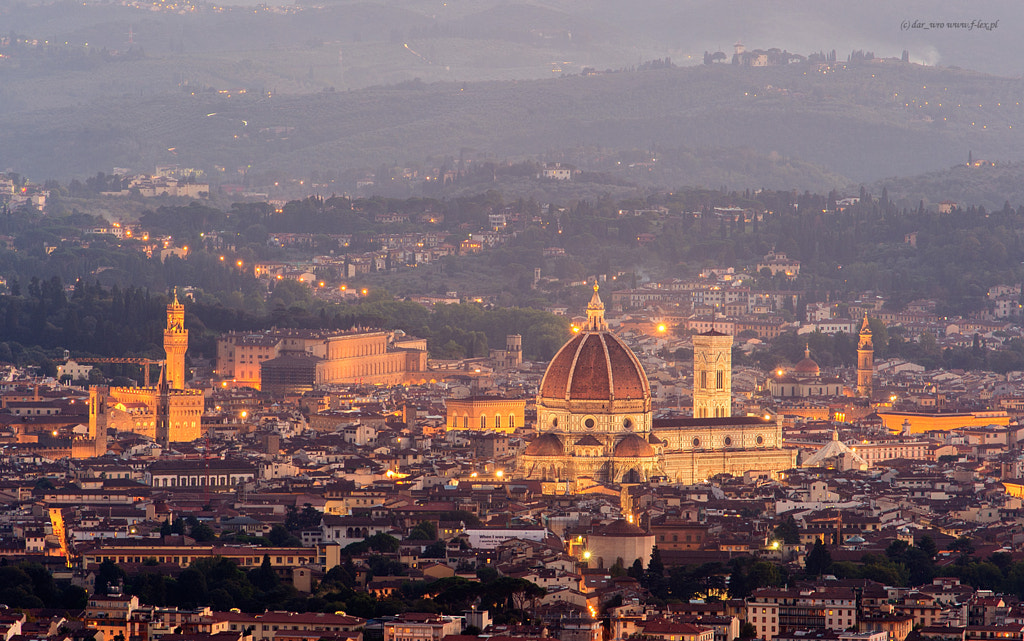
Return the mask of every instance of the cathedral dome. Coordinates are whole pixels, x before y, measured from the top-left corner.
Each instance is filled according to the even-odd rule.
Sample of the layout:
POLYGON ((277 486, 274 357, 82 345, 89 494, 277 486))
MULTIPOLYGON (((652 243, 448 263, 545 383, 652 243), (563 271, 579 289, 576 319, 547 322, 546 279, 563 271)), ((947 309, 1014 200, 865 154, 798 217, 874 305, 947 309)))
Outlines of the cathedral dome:
POLYGON ((817 362, 810 358, 809 347, 805 347, 805 358, 803 359, 795 366, 794 371, 798 376, 820 376, 820 367, 817 362))
POLYGON ((631 458, 654 457, 658 455, 646 440, 635 434, 629 434, 615 445, 613 452, 614 457, 631 458))
POLYGON ((595 287, 594 296, 588 308, 588 322, 581 332, 566 343, 558 352, 549 364, 541 383, 540 397, 550 399, 596 401, 614 401, 645 400, 650 398, 650 385, 642 366, 633 352, 619 339, 608 331, 603 315, 604 309, 595 287))
POLYGON ((556 456, 560 457, 565 455, 564 445, 557 435, 549 432, 542 435, 530 443, 525 449, 523 453, 529 456, 556 456))

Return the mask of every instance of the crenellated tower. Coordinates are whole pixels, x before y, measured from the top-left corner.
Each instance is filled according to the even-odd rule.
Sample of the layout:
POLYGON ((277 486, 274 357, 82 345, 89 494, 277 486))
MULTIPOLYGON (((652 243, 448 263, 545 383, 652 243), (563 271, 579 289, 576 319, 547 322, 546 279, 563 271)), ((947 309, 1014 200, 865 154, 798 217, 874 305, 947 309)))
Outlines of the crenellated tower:
POLYGON ((167 305, 167 322, 164 334, 164 348, 166 356, 165 374, 166 378, 166 383, 169 389, 185 389, 185 357, 188 347, 188 331, 184 326, 184 306, 178 301, 176 288, 174 289, 173 302, 167 305))

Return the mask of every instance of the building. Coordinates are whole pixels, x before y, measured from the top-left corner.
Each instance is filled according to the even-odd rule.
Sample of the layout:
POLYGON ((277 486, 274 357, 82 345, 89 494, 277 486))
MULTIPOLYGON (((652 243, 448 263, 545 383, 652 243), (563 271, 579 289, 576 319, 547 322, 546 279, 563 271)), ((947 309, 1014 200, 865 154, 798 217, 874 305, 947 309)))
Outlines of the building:
POLYGON ((588 477, 604 482, 643 482, 654 476, 662 476, 657 452, 649 441, 652 416, 652 400, 649 382, 641 364, 633 352, 609 330, 604 317, 604 308, 595 282, 593 297, 587 308, 587 321, 580 331, 559 350, 550 363, 542 380, 537 401, 537 429, 542 434, 528 446, 520 457, 519 473, 526 478, 552 480, 588 477))
POLYGON ((90 373, 93 369, 93 366, 89 365, 80 364, 73 360, 67 360, 66 363, 57 366, 57 375, 58 381, 67 377, 74 381, 81 379, 88 380, 90 373))
POLYGON ((755 590, 746 602, 746 621, 754 626, 759 637, 770 641, 782 631, 798 629, 824 629, 841 631, 857 627, 857 598, 853 589, 836 587, 832 588, 803 589, 793 588, 788 589, 766 588, 755 590))
POLYGON ((587 309, 587 324, 557 352, 544 374, 536 404, 538 437, 518 456, 517 476, 535 480, 577 482, 586 477, 602 483, 639 483, 658 477, 680 482, 697 482, 723 472, 740 476, 753 470, 771 475, 795 466, 796 450, 782 450, 781 422, 758 417, 731 417, 731 362, 722 352, 728 352, 731 338, 714 332, 706 336, 699 367, 695 365, 695 372, 709 374, 707 392, 694 402, 718 417, 653 420, 650 386, 645 372, 634 353, 607 329, 603 306, 596 287, 587 309))
POLYGON ((655 535, 625 520, 621 519, 610 524, 592 527, 582 534, 585 548, 584 558, 597 568, 609 568, 621 559, 624 567, 630 567, 638 559, 643 563, 649 562, 655 543, 655 535))
POLYGON ((176 288, 175 288, 172 301, 167 307, 167 321, 164 333, 164 347, 166 358, 164 374, 169 389, 185 389, 185 357, 188 346, 188 331, 184 326, 184 306, 178 301, 176 288))
POLYGON ((215 620, 225 622, 228 629, 233 632, 249 632, 253 641, 270 641, 284 636, 310 638, 336 638, 361 639, 361 631, 367 621, 360 618, 337 613, 333 614, 309 612, 303 613, 270 611, 259 614, 251 614, 235 612, 218 612, 213 615, 215 620))
POLYGON ((713 330, 693 336, 694 355, 693 360, 694 373, 693 396, 693 414, 694 418, 727 417, 732 416, 731 399, 731 353, 734 337, 713 330))
POLYGON ((835 377, 825 377, 821 375, 820 365, 810 357, 809 345, 805 349, 805 357, 789 372, 780 367, 768 381, 770 391, 773 397, 814 397, 841 396, 844 392, 844 385, 842 379, 835 377))
POLYGON ((169 460, 152 462, 146 473, 145 480, 154 488, 182 488, 194 490, 200 488, 211 491, 227 491, 236 489, 245 483, 255 481, 257 474, 257 467, 243 462, 217 459, 198 461, 169 460))
POLYGON ((492 396, 473 396, 459 399, 451 398, 445 401, 447 415, 446 424, 448 430, 487 430, 511 433, 524 425, 526 399, 508 399, 492 396))
POLYGON ((982 428, 992 425, 1009 427, 1010 415, 1004 411, 948 412, 910 412, 883 410, 877 412, 885 428, 894 434, 912 435, 932 431, 943 431, 947 432, 960 428, 982 428))
POLYGON ((791 280, 798 277, 800 272, 800 261, 793 259, 789 259, 785 253, 771 251, 757 265, 757 271, 760 275, 764 270, 768 270, 773 278, 780 274, 791 280))
POLYGON ((227 333, 218 340, 216 373, 232 385, 263 389, 264 379, 269 385, 268 391, 277 394, 305 392, 319 385, 360 383, 389 385, 426 382, 426 340, 406 337, 401 331, 364 330, 360 329, 342 332, 288 329, 275 329, 254 333, 227 333))
POLYGON ((511 334, 506 336, 506 345, 504 350, 491 350, 490 357, 494 362, 497 369, 512 369, 522 365, 522 336, 519 334, 511 334))
POLYGON ((562 181, 566 181, 571 180, 574 171, 569 167, 556 162, 556 163, 548 163, 542 171, 542 177, 546 179, 550 179, 562 181))
POLYGON ((441 641, 445 636, 460 633, 462 628, 461 619, 434 614, 420 613, 403 613, 394 620, 384 623, 383 641, 441 641))
POLYGON ((865 314, 860 333, 857 351, 858 357, 858 363, 857 374, 858 378, 857 389, 857 396, 870 399, 872 394, 873 372, 873 352, 872 333, 870 329, 867 315, 865 314))
POLYGON ((167 320, 164 333, 165 365, 161 373, 160 383, 156 386, 134 387, 91 387, 90 392, 89 421, 89 437, 73 444, 73 456, 94 456, 106 453, 106 436, 108 428, 140 434, 165 444, 173 442, 189 442, 200 438, 202 432, 201 419, 204 409, 203 390, 185 389, 185 357, 188 345, 188 332, 184 327, 184 307, 178 300, 175 290, 172 302, 167 305, 167 320))

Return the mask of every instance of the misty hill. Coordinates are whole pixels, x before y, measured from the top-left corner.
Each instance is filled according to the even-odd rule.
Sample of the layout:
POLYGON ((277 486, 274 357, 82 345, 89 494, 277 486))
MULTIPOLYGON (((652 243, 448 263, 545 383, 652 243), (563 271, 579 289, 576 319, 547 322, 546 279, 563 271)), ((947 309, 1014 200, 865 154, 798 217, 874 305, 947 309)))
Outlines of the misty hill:
POLYGON ((939 171, 929 172, 922 175, 887 179, 879 181, 871 187, 876 196, 885 188, 890 199, 912 208, 922 201, 927 207, 943 201, 950 201, 962 208, 981 205, 990 211, 1003 208, 1007 201, 1015 206, 1024 203, 1024 163, 981 160, 975 156, 975 163, 970 166, 964 163, 939 171))
MULTIPOLYGON (((304 95, 222 92, 176 87, 172 93, 127 92, 129 79, 152 73, 156 61, 147 59, 102 61, 86 73, 74 71, 3 85, 9 109, 0 114, 0 164, 34 176, 80 176, 115 165, 147 170, 156 164, 172 162, 209 169, 220 166, 232 177, 237 168, 297 175, 387 164, 432 163, 467 149, 497 159, 558 155, 579 148, 650 151, 684 149, 697 156, 708 150, 747 149, 758 155, 821 166, 821 175, 868 182, 887 176, 919 174, 963 162, 969 149, 979 158, 1020 159, 1024 109, 1020 104, 1021 81, 962 71, 895 62, 750 68, 721 65, 561 77, 546 80, 468 83, 404 83, 399 85, 304 95), (81 99, 49 108, 11 107, 22 95, 26 104, 52 92, 81 99), (96 95, 95 86, 110 88, 96 95)), ((697 184, 682 170, 671 177, 680 184, 697 184)), ((754 183, 729 187, 790 187, 754 183)))

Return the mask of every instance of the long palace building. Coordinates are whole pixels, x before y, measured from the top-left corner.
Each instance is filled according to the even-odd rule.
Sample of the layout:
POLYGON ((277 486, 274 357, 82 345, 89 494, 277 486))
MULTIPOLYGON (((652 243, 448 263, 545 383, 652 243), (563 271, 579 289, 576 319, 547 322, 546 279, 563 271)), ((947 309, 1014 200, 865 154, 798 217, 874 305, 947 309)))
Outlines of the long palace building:
POLYGON ((368 330, 332 331, 288 329, 274 329, 251 333, 231 332, 218 339, 216 374, 233 385, 261 389, 277 394, 308 391, 319 385, 364 383, 390 385, 408 383, 426 383, 428 378, 426 340, 408 337, 399 331, 368 330))
POLYGON ((714 331, 694 336, 694 418, 654 420, 649 379, 634 353, 607 328, 603 304, 596 290, 587 310, 587 325, 558 351, 545 372, 536 403, 538 437, 527 446, 517 461, 517 477, 564 483, 567 492, 584 477, 602 483, 640 483, 660 476, 674 482, 695 483, 724 472, 738 477, 750 471, 771 476, 796 466, 796 450, 782 449, 781 422, 759 417, 733 417, 731 413, 731 337, 714 331))

